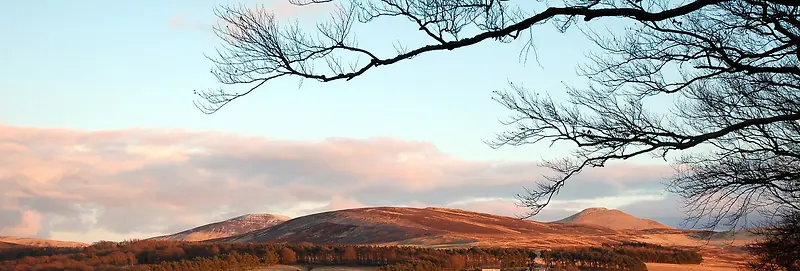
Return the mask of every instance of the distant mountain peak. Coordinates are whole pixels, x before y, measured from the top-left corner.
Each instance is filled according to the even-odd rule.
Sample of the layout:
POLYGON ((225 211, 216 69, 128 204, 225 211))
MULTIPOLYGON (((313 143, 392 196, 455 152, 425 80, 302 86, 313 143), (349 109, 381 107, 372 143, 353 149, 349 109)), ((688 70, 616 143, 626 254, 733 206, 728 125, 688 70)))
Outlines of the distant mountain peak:
POLYGON ((156 240, 191 241, 201 241, 218 238, 222 238, 268 228, 292 219, 286 216, 266 213, 256 213, 254 214, 246 214, 226 220, 197 227, 174 234, 150 238, 156 240))
POLYGON ((281 215, 265 213, 253 213, 251 214, 247 214, 243 215, 227 220, 228 221, 257 221, 278 220, 284 221, 292 219, 290 217, 281 215))
POLYGON ((570 224, 576 224, 600 226, 616 230, 634 230, 657 229, 672 229, 672 228, 656 221, 649 219, 640 218, 626 213, 620 210, 601 207, 590 207, 592 208, 587 208, 575 214, 558 221, 555 223, 570 224))

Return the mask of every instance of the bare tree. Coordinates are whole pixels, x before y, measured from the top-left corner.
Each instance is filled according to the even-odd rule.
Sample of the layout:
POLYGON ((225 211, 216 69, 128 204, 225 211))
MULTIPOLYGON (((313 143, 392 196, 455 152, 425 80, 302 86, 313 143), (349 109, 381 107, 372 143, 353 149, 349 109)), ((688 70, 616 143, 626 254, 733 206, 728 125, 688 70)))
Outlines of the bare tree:
MULTIPOLYGON (((212 72, 223 84, 245 84, 249 88, 243 93, 230 93, 223 90, 200 92, 201 102, 196 104, 204 113, 213 113, 232 101, 262 87, 275 78, 290 76, 320 81, 351 80, 376 67, 390 65, 426 53, 450 51, 484 42, 511 42, 519 40, 534 26, 551 22, 561 31, 578 26, 600 49, 580 71, 592 83, 585 87, 564 86, 570 99, 559 101, 513 84, 510 91, 496 91, 496 101, 514 113, 504 123, 510 127, 488 143, 495 148, 507 145, 573 143, 574 149, 569 157, 543 162, 555 173, 544 177, 537 187, 518 195, 521 205, 531 208, 526 218, 534 215, 547 205, 569 178, 588 168, 605 166, 608 162, 649 155, 673 160, 679 171, 668 187, 683 197, 693 220, 708 218, 708 228, 723 222, 731 226, 757 208, 799 208, 800 141, 800 1, 790 0, 565 0, 553 6, 546 2, 499 0, 353 0, 340 4, 329 20, 319 24, 314 32, 305 32, 296 24, 279 23, 267 10, 225 6, 216 12, 224 23, 214 29, 225 44, 213 60, 216 65, 212 72), (354 25, 370 23, 380 18, 401 18, 430 38, 430 44, 399 50, 396 54, 382 56, 358 45, 353 29, 354 25), (593 30, 607 22, 609 17, 624 23, 626 27, 611 35, 602 35, 593 30), (667 113, 648 109, 653 100, 675 102, 667 113)), ((294 2, 300 5, 323 4, 329 0, 294 2)))
POLYGON ((776 214, 774 220, 764 223, 761 227, 753 229, 752 232, 762 237, 762 239, 755 243, 747 246, 748 251, 755 256, 753 260, 746 265, 750 270, 769 271, 777 271, 782 270, 795 271, 800 270, 800 212, 793 210, 782 210, 776 214))

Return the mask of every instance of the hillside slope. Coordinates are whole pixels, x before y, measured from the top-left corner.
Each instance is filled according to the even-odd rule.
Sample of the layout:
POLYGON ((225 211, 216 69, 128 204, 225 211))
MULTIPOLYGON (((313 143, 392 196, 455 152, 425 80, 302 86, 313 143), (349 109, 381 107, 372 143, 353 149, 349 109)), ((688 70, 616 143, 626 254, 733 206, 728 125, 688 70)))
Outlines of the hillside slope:
POLYGON ((313 214, 293 219, 268 229, 255 231, 245 234, 212 240, 216 242, 309 242, 317 244, 393 244, 416 245, 484 245, 503 246, 512 244, 516 246, 527 242, 539 245, 545 245, 551 242, 571 244, 594 244, 599 242, 608 241, 608 237, 615 235, 617 231, 591 226, 556 224, 522 220, 514 218, 454 209, 435 208, 374 207, 343 210, 313 214), (573 238, 579 235, 583 238, 573 238))
POLYGON ((35 238, 16 237, 8 236, 0 236, 0 243, 7 243, 2 245, 4 246, 23 245, 27 246, 46 247, 84 247, 90 245, 85 243, 69 241, 62 241, 45 239, 35 238))
POLYGON ((22 245, 12 243, 4 242, 0 242, 0 249, 6 248, 19 247, 24 245, 22 245))
POLYGON ((264 229, 280 224, 290 219, 289 217, 271 214, 249 214, 227 220, 213 223, 201 226, 174 234, 149 238, 151 240, 189 241, 202 241, 210 239, 227 237, 240 234, 244 234, 252 231, 264 229))
POLYGON ((615 209, 599 208, 587 208, 578 213, 558 221, 553 222, 556 223, 578 225, 590 225, 603 227, 615 230, 634 230, 657 229, 673 229, 673 228, 653 220, 640 218, 615 209))

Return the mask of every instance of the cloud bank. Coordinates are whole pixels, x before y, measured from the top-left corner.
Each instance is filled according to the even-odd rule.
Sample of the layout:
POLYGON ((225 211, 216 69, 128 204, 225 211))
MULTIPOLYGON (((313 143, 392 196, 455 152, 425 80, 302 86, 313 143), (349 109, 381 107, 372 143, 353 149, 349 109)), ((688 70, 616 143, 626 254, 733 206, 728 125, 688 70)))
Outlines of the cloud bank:
MULTIPOLYGON (((315 212, 367 206, 431 206, 450 207, 512 216, 526 211, 516 207, 513 195, 532 185, 545 171, 532 163, 508 163, 465 160, 443 153, 430 143, 387 138, 357 139, 335 138, 314 142, 297 141, 212 132, 154 129, 139 129, 96 131, 8 126, 0 125, 0 195, 0 235, 29 236, 90 242, 101 239, 144 238, 158 234, 174 232, 247 213, 266 212, 296 217, 315 212)), ((661 194, 663 179, 672 173, 668 166, 630 164, 589 171, 572 180, 537 220, 556 220, 587 207, 600 206, 623 209, 647 202, 664 212, 632 208, 634 215, 665 214, 669 218, 681 215, 662 201, 675 201, 661 194)))

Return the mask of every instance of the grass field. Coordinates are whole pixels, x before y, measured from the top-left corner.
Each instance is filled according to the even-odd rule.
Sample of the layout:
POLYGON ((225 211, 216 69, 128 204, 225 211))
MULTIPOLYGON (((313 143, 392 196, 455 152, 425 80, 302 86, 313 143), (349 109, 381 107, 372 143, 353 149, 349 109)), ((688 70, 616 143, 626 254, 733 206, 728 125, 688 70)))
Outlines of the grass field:
POLYGON ((684 264, 674 264, 652 263, 645 263, 649 271, 733 271, 737 270, 737 266, 721 266, 701 264, 700 265, 684 264))
POLYGON ((377 269, 374 267, 358 267, 336 266, 322 266, 314 267, 310 269, 304 266, 296 265, 297 266, 281 265, 275 265, 277 266, 265 267, 251 270, 254 271, 373 271, 377 269))
MULTIPOLYGON (((701 264, 702 265, 673 264, 647 263, 648 270, 651 271, 731 271, 738 270, 733 266, 713 266, 701 264)), ((325 266, 315 267, 311 269, 302 266, 298 266, 276 265, 278 266, 267 267, 251 270, 254 271, 373 271, 377 269, 374 267, 343 267, 325 266)))

